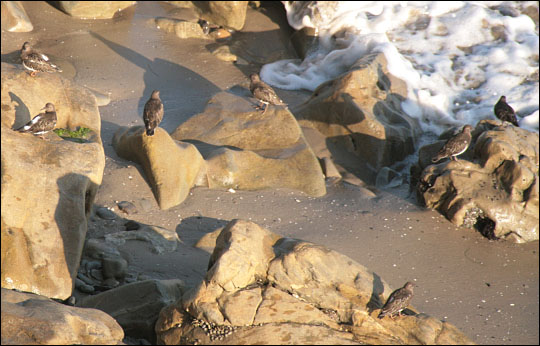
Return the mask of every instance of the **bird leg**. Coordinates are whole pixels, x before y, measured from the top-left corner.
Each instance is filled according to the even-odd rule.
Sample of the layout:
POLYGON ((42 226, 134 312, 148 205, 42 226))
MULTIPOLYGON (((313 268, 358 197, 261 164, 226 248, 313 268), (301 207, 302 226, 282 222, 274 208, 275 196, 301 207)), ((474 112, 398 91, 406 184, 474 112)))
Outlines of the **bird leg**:
POLYGON ((267 109, 269 104, 266 104, 262 113, 264 115, 267 109))
POLYGON ((32 71, 30 75, 32 76, 30 77, 35 77, 37 75, 37 71, 32 71))

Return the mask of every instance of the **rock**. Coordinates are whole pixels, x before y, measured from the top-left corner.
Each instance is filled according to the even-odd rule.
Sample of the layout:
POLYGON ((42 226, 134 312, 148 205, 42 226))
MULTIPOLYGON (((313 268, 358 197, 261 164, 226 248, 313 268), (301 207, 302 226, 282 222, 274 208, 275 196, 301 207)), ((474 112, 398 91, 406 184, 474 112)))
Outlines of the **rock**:
POLYGON ((119 156, 138 163, 142 166, 151 186, 157 201, 161 209, 168 209, 182 203, 188 195, 191 188, 196 182, 199 175, 205 168, 204 161, 201 155, 194 145, 187 143, 174 141, 164 129, 156 128, 154 136, 147 136, 143 126, 130 127, 132 128, 122 127, 115 133, 113 140, 113 146, 119 156))
POLYGON ((209 39, 213 38, 203 33, 201 26, 197 23, 188 21, 169 18, 158 17, 153 20, 157 28, 164 31, 170 33, 174 33, 178 37, 184 39, 190 38, 209 39))
MULTIPOLYGON (((417 197, 429 208, 437 209, 456 225, 476 228, 490 239, 506 239, 519 243, 539 240, 538 217, 539 197, 538 189, 539 153, 538 134, 513 126, 499 126, 500 122, 483 119, 472 133, 474 146, 469 149, 473 155, 460 157, 459 161, 445 161, 436 165, 427 165, 422 172, 417 185, 417 197)), ((426 160, 421 157, 418 164, 421 169, 426 160)))
POLYGON ((333 161, 348 169, 365 171, 373 182, 377 173, 381 168, 402 160, 408 155, 414 152, 414 142, 420 128, 418 122, 404 113, 400 103, 407 98, 406 84, 388 73, 386 59, 383 53, 366 56, 356 62, 349 71, 334 79, 320 85, 313 93, 311 98, 295 110, 295 114, 299 119, 300 126, 313 127, 326 136, 328 141, 336 145, 340 152, 352 153, 359 159, 354 164, 349 160, 333 161))
POLYGON ((1 315, 2 323, 2 345, 15 345, 50 344, 63 345, 76 344, 99 345, 109 344, 113 345, 120 344, 124 336, 122 329, 112 317, 101 311, 93 309, 73 307, 58 303, 39 295, 16 292, 2 288, 2 302, 1 315))
POLYGON ((1 287, 21 290, 63 300, 70 296, 74 286, 93 202, 102 179, 105 162, 104 152, 100 136, 100 116, 94 96, 85 89, 57 75, 30 77, 26 72, 12 70, 9 65, 2 63, 1 102, 1 159, 2 170, 1 185, 2 223, 1 227, 2 249, 1 287), (61 139, 53 133, 48 133, 45 139, 12 130, 28 121, 31 115, 36 115, 47 101, 55 104, 58 118, 57 127, 82 126, 90 128, 91 133, 88 140, 81 143, 61 139))
POLYGON ((153 247, 153 251, 158 254, 175 251, 180 240, 176 232, 162 228, 158 226, 145 226, 140 229, 135 231, 124 231, 107 234, 105 236, 106 241, 117 246, 124 244, 126 240, 140 240, 149 242, 153 247))
POLYGON ((96 211, 96 215, 98 215, 101 219, 108 220, 113 220, 117 218, 117 216, 114 212, 109 209, 105 207, 99 207, 96 211))
POLYGON ((119 12, 136 4, 136 1, 56 1, 52 4, 72 17, 84 19, 109 19, 117 16, 119 12))
POLYGON ((181 7, 187 7, 195 9, 201 18, 206 20, 213 24, 225 26, 236 30, 240 30, 244 27, 248 1, 188 1, 171 1, 168 3, 181 7))
POLYGON ((282 187, 300 190, 311 196, 323 196, 326 192, 323 173, 317 159, 305 139, 293 115, 283 106, 270 106, 264 115, 253 107, 254 101, 225 92, 221 92, 214 96, 203 113, 194 116, 179 126, 171 136, 175 139, 193 142, 205 158, 207 170, 207 183, 210 188, 216 188, 253 190, 282 187))
POLYGON ((104 279, 111 279, 109 278, 115 279, 119 281, 124 281, 127 274, 128 264, 126 260, 119 256, 112 257, 107 256, 102 259, 102 269, 104 279))
POLYGON ((341 179, 342 177, 335 165, 330 157, 327 156, 322 158, 322 164, 324 173, 326 178, 329 179, 341 179))
POLYGON ((219 47, 213 51, 212 50, 212 54, 216 56, 219 59, 223 61, 227 61, 234 62, 236 61, 238 57, 232 53, 231 54, 230 47, 225 45, 219 47))
POLYGON ((136 230, 140 228, 142 226, 137 222, 132 220, 128 220, 125 224, 126 229, 127 231, 136 230))
POLYGON ((151 201, 148 200, 144 198, 142 198, 139 202, 140 207, 141 207, 144 212, 148 212, 152 209, 152 205, 151 201))
POLYGON ((33 30, 33 26, 26 13, 23 6, 21 1, 1 1, 1 26, 2 30, 13 32, 29 32, 33 30))
POLYGON ((134 204, 128 201, 122 201, 117 204, 120 210, 128 215, 137 213, 137 210, 134 204))
POLYGON ((104 311, 115 319, 122 327, 126 335, 138 338, 144 338, 151 341, 155 340, 154 325, 162 308, 172 303, 180 298, 185 289, 184 283, 180 280, 153 280, 141 281, 129 284, 95 295, 83 298, 77 305, 79 307, 92 308, 104 311))
POLYGON ((467 344, 473 343, 455 327, 423 314, 402 317, 395 320, 376 318, 383 304, 393 290, 376 274, 345 256, 322 246, 290 238, 283 238, 249 221, 233 220, 220 233, 209 262, 205 278, 201 284, 188 290, 177 302, 163 309, 155 327, 159 344, 191 343, 197 339, 205 345, 215 340, 227 344, 293 344, 297 342, 306 344, 359 343, 380 344, 384 343, 401 344, 412 344, 424 339, 432 344, 442 343, 467 344))
POLYGON ((319 39, 317 34, 314 28, 310 27, 305 27, 300 30, 296 31, 290 38, 292 44, 299 58, 303 60, 310 53, 316 50, 319 46, 319 39))

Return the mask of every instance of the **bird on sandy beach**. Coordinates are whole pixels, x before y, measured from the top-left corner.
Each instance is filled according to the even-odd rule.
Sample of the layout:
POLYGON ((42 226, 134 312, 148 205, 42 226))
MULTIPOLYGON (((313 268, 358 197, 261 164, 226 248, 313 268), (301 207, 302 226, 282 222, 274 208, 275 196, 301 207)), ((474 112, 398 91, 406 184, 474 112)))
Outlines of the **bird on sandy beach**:
POLYGON ((25 42, 22 47, 20 57, 21 57, 23 66, 27 69, 31 71, 31 76, 34 77, 39 72, 46 72, 50 73, 57 72, 62 72, 62 70, 57 66, 51 63, 49 57, 42 53, 33 50, 29 42, 25 42))
POLYGON ((54 129, 57 121, 57 117, 55 107, 52 103, 47 103, 45 107, 40 110, 45 110, 45 112, 41 113, 36 116, 29 122, 17 131, 25 133, 31 133, 35 135, 39 135, 43 139, 42 135, 54 129))
POLYGON ((517 127, 519 127, 514 109, 509 105, 506 102, 506 98, 505 96, 501 96, 499 100, 494 107, 494 112, 497 118, 504 122, 505 121, 509 122, 516 126, 517 127))
POLYGON ((471 142, 472 138, 471 134, 472 126, 470 125, 465 125, 460 133, 450 138, 440 150, 437 154, 432 160, 433 163, 437 162, 442 159, 448 157, 452 160, 457 161, 456 155, 457 156, 465 152, 469 146, 471 142))
POLYGON ((154 90, 150 98, 146 103, 144 108, 143 119, 145 124, 146 132, 147 136, 152 136, 154 133, 154 129, 158 127, 163 118, 164 108, 159 95, 160 92, 158 90, 154 90))
POLYGON ((273 89, 269 85, 262 81, 257 73, 250 74, 250 90, 254 97, 260 101, 261 105, 256 106, 259 109, 263 109, 262 104, 266 105, 264 108, 263 113, 264 114, 269 104, 286 106, 286 104, 281 100, 273 89))
POLYGON ((381 310, 380 314, 377 317, 381 319, 386 316, 392 317, 396 312, 401 317, 401 311, 407 308, 413 296, 413 290, 414 284, 411 282, 407 282, 403 287, 396 290, 391 294, 381 310))

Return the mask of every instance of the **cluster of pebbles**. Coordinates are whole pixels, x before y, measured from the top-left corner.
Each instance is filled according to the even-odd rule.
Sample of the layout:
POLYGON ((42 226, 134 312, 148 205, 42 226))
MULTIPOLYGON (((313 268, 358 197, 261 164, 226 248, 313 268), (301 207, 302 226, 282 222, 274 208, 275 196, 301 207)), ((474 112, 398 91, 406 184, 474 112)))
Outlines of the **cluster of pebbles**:
POLYGON ((203 320, 197 319, 193 319, 191 324, 196 327, 200 327, 210 339, 211 341, 218 340, 222 340, 226 337, 232 334, 238 327, 234 326, 218 325, 212 322, 208 322, 203 320))

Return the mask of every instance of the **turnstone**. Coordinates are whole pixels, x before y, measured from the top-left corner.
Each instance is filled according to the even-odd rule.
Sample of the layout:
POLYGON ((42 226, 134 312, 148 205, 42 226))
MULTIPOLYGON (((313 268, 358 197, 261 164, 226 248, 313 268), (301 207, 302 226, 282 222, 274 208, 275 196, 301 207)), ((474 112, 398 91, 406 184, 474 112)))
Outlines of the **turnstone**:
POLYGON ((203 19, 199 19, 198 23, 201 27, 203 31, 204 34, 207 35, 210 33, 210 23, 207 21, 203 19))
POLYGON ((45 110, 45 113, 41 113, 36 116, 29 122, 17 131, 25 133, 29 132, 35 135, 39 135, 42 139, 41 135, 46 133, 54 129, 57 121, 57 117, 54 105, 51 103, 47 103, 45 107, 40 110, 45 110))
POLYGON ((163 118, 164 108, 159 96, 159 90, 154 90, 150 98, 146 103, 144 108, 143 119, 145 124, 146 132, 147 136, 152 136, 154 133, 154 129, 159 125, 163 118))
POLYGON ((33 77, 39 72, 47 72, 51 73, 56 72, 62 72, 62 70, 57 66, 49 62, 49 58, 44 54, 34 51, 29 42, 25 42, 22 47, 20 57, 21 57, 23 66, 27 69, 31 71, 31 76, 33 77))
POLYGON ((258 109, 262 109, 262 104, 266 105, 264 108, 263 113, 264 114, 269 104, 278 105, 282 105, 286 106, 286 104, 281 100, 273 89, 273 88, 261 80, 258 74, 254 73, 250 75, 250 90, 255 98, 258 99, 261 104, 257 106, 258 109))
POLYGON ((396 290, 391 294, 381 310, 380 314, 378 316, 381 320, 384 316, 388 316, 392 317, 396 312, 401 317, 401 311, 405 309, 409 304, 413 296, 413 290, 414 284, 411 282, 407 282, 403 287, 396 290))
POLYGON ((469 146, 471 142, 472 138, 471 134, 472 126, 470 125, 465 125, 460 133, 450 138, 440 150, 436 156, 432 160, 433 163, 437 162, 442 159, 448 157, 452 160, 457 161, 456 155, 457 156, 465 152, 469 146))
POLYGON ((505 121, 509 122, 516 126, 517 127, 519 127, 514 109, 509 105, 506 102, 506 98, 505 96, 501 96, 499 100, 494 107, 494 112, 497 118, 504 122, 505 121))

